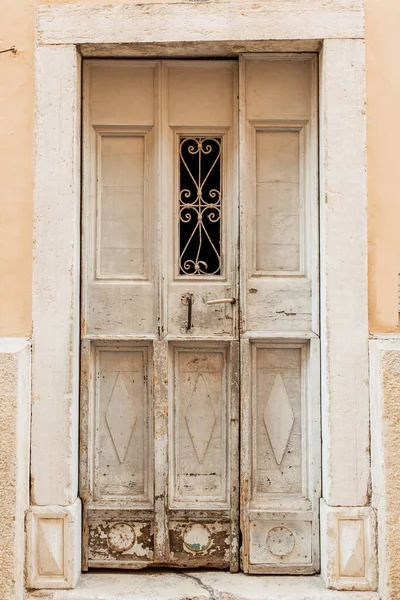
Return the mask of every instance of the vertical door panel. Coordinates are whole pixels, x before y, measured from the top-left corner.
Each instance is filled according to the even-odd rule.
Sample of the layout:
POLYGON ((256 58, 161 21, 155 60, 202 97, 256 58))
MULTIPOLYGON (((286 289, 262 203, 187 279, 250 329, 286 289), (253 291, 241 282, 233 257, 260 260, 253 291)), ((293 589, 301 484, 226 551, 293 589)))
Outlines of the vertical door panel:
POLYGON ((256 124, 247 120, 248 140, 252 147, 253 164, 249 165, 251 181, 245 219, 254 235, 248 235, 245 310, 245 330, 311 330, 314 307, 311 294, 312 278, 307 260, 306 243, 306 211, 311 209, 310 202, 316 198, 305 197, 305 183, 308 170, 312 167, 308 161, 305 143, 307 123, 278 123, 265 120, 256 124))
POLYGON ((195 566, 238 569, 238 408, 239 362, 237 335, 237 265, 238 209, 235 161, 236 132, 236 67, 232 62, 178 61, 88 61, 85 68, 84 100, 84 228, 82 362, 82 464, 81 493, 84 503, 84 567, 142 568, 151 565, 195 566), (208 305, 207 301, 228 298, 236 302, 208 305))
POLYGON ((82 340, 81 492, 84 508, 84 548, 83 567, 143 568, 157 560, 158 549, 154 542, 158 524, 154 502, 154 415, 153 376, 156 352, 153 346, 158 326, 158 262, 154 243, 158 226, 156 164, 157 118, 155 95, 159 65, 157 61, 95 61, 86 61, 84 71, 84 145, 83 152, 84 180, 83 191, 82 340))
POLYGON ((246 235, 241 248, 242 280, 242 310, 244 331, 311 331, 318 333, 318 295, 315 287, 317 278, 317 127, 315 58, 243 58, 241 97, 242 106, 241 137, 241 150, 242 230, 246 235))
POLYGON ((154 542, 154 562, 163 564, 168 562, 169 550, 167 509, 168 503, 168 342, 164 339, 154 341, 154 351, 153 376, 154 384, 153 399, 154 421, 154 476, 155 519, 154 542))
POLYGON ((163 67, 164 112, 163 116, 164 186, 168 200, 164 210, 165 268, 166 278, 164 287, 165 331, 169 346, 169 468, 168 501, 169 563, 185 567, 238 568, 238 430, 237 426, 238 374, 238 347, 236 342, 238 311, 237 251, 238 229, 238 208, 235 159, 237 131, 236 106, 236 65, 228 61, 167 61, 163 67), (222 299, 228 300, 221 304, 207 304, 222 299))
POLYGON ((171 507, 192 507, 198 504, 221 503, 227 508, 229 500, 228 478, 229 452, 228 438, 229 426, 228 382, 229 370, 228 357, 225 348, 203 346, 196 348, 175 347, 173 361, 173 390, 170 411, 172 416, 171 431, 171 460, 172 466, 170 482, 171 492, 171 507))
POLYGON ((83 487, 85 506, 85 517, 84 540, 88 545, 86 560, 88 567, 121 566, 125 568, 139 568, 153 561, 153 463, 151 459, 152 437, 152 399, 149 375, 151 371, 151 345, 97 343, 87 345, 90 350, 86 358, 91 375, 84 385, 87 392, 82 399, 82 421, 86 424, 87 430, 82 437, 88 456, 86 483, 83 487))
POLYGON ((198 62, 172 61, 166 63, 164 68, 165 94, 165 146, 165 184, 170 200, 165 216, 168 253, 166 303, 166 332, 173 336, 232 336, 236 334, 237 304, 207 305, 208 301, 224 298, 237 298, 236 264, 237 216, 237 201, 235 155, 237 130, 235 109, 236 65, 228 61, 198 62), (187 327, 188 293, 192 299, 191 328, 187 327))
POLYGON ((318 569, 319 436, 318 411, 319 400, 317 236, 317 130, 315 57, 309 56, 259 56, 241 58, 240 77, 240 110, 241 261, 242 357, 241 372, 241 523, 243 538, 242 559, 244 571, 254 573, 312 573, 318 569))
POLYGON ((237 432, 235 424, 237 420, 237 395, 230 381, 237 376, 232 370, 232 359, 237 362, 237 344, 220 344, 200 343, 195 346, 179 343, 171 346, 170 384, 171 388, 170 415, 169 537, 170 541, 170 563, 193 568, 204 566, 223 568, 237 564, 236 556, 237 548, 237 530, 238 514, 231 514, 231 496, 237 494, 237 432), (233 425, 235 440, 231 439, 233 425))
POLYGON ((154 177, 155 160, 154 131, 156 120, 155 94, 157 62, 119 62, 89 61, 85 66, 84 105, 84 239, 83 334, 91 336, 155 335, 157 328, 157 278, 155 270, 157 263, 151 254, 157 228, 155 199, 156 183, 154 177))

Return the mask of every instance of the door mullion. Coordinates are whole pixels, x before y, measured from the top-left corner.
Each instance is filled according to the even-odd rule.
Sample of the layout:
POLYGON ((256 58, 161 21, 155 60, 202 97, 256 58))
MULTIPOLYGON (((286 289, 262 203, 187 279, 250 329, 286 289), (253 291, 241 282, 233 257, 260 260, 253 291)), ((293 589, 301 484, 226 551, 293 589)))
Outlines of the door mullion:
POLYGON ((230 490, 231 535, 231 545, 230 568, 230 572, 236 572, 240 569, 239 560, 239 547, 240 543, 239 526, 239 467, 240 463, 239 440, 240 406, 240 353, 239 342, 231 342, 230 347, 231 366, 230 399, 230 458, 231 462, 230 471, 231 475, 230 490))
POLYGON ((90 455, 89 449, 90 429, 90 382, 91 360, 90 352, 91 348, 91 343, 87 340, 81 341, 80 358, 81 369, 80 372, 80 445, 79 482, 79 494, 82 501, 82 570, 88 572, 89 536, 88 508, 90 489, 90 469, 89 465, 90 455))
POLYGON ((242 536, 240 554, 240 565, 242 570, 248 573, 249 561, 249 549, 250 545, 249 536, 249 513, 248 509, 251 495, 251 459, 252 455, 251 446, 252 439, 251 430, 252 417, 251 404, 250 351, 250 345, 249 340, 242 338, 240 342, 240 507, 240 527, 242 536))
POLYGON ((154 493, 155 522, 154 541, 154 563, 166 563, 168 552, 167 492, 168 486, 168 342, 164 340, 154 341, 153 363, 154 367, 153 376, 153 403, 154 425, 154 493))
POLYGON ((154 562, 160 564, 167 564, 169 551, 167 506, 168 506, 168 360, 168 342, 165 338, 166 330, 166 319, 165 312, 167 304, 166 284, 167 278, 167 255, 165 251, 166 243, 168 213, 165 201, 165 190, 167 186, 168 170, 166 146, 168 137, 166 101, 167 93, 167 76, 164 61, 160 61, 156 71, 155 129, 156 147, 155 159, 157 166, 155 172, 157 235, 154 249, 155 255, 155 268, 157 272, 159 296, 157 320, 158 324, 158 341, 154 341, 153 368, 154 462, 155 477, 154 482, 154 501, 155 519, 154 542, 154 562))
POLYGON ((251 439, 251 422, 249 378, 250 361, 249 356, 250 349, 248 340, 243 338, 243 334, 246 330, 246 271, 247 251, 246 221, 248 214, 246 207, 247 190, 249 186, 247 179, 250 172, 249 165, 250 160, 247 152, 246 133, 246 105, 245 82, 245 64, 243 56, 239 56, 239 121, 238 125, 239 145, 239 250, 239 312, 240 360, 240 501, 239 505, 241 538, 240 559, 240 568, 247 572, 249 559, 248 554, 249 545, 248 518, 248 507, 250 499, 251 479, 250 481, 251 471, 250 467, 251 453, 250 447, 251 439))

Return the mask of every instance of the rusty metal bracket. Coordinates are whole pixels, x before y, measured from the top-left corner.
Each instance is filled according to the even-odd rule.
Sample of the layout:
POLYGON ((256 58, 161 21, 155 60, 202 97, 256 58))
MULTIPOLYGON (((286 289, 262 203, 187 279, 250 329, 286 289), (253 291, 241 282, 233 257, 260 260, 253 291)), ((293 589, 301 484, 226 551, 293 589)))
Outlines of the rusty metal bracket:
POLYGON ((17 48, 14 46, 13 46, 9 48, 4 50, 0 50, 0 54, 4 53, 11 52, 15 55, 17 52, 17 48))

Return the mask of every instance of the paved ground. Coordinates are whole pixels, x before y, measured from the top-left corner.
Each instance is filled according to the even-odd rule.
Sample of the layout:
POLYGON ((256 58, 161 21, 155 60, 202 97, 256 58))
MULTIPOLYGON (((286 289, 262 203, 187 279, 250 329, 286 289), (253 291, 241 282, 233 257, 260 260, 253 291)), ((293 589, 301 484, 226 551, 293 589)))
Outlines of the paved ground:
POLYGON ((378 600, 378 595, 371 592, 338 592, 327 590, 321 578, 314 577, 251 576, 240 573, 236 574, 213 571, 150 571, 133 573, 109 572, 83 574, 76 590, 65 591, 61 590, 52 592, 44 590, 33 592, 28 596, 29 600, 35 600, 39 597, 55 600, 378 600))

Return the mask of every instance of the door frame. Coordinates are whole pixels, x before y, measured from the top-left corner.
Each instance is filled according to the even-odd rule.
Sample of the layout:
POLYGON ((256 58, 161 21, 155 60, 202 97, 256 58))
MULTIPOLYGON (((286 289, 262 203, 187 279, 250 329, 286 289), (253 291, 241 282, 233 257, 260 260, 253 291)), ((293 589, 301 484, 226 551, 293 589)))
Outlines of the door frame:
POLYGON ((80 575, 81 531, 81 505, 78 493, 79 426, 80 235, 81 167, 80 162, 81 96, 81 59, 87 56, 187 57, 228 56, 244 52, 320 52, 320 234, 322 463, 323 495, 321 510, 322 574, 328 587, 351 590, 376 590, 375 512, 370 503, 367 273, 365 83, 363 0, 350 7, 342 1, 298 0, 295 7, 285 5, 285 18, 280 0, 255 5, 245 2, 227 3, 144 5, 77 5, 43 6, 36 11, 35 149, 33 305, 33 329, 31 463, 31 506, 28 516, 28 585, 32 588, 74 588, 80 575), (44 571, 41 562, 49 552, 54 558, 44 571))

